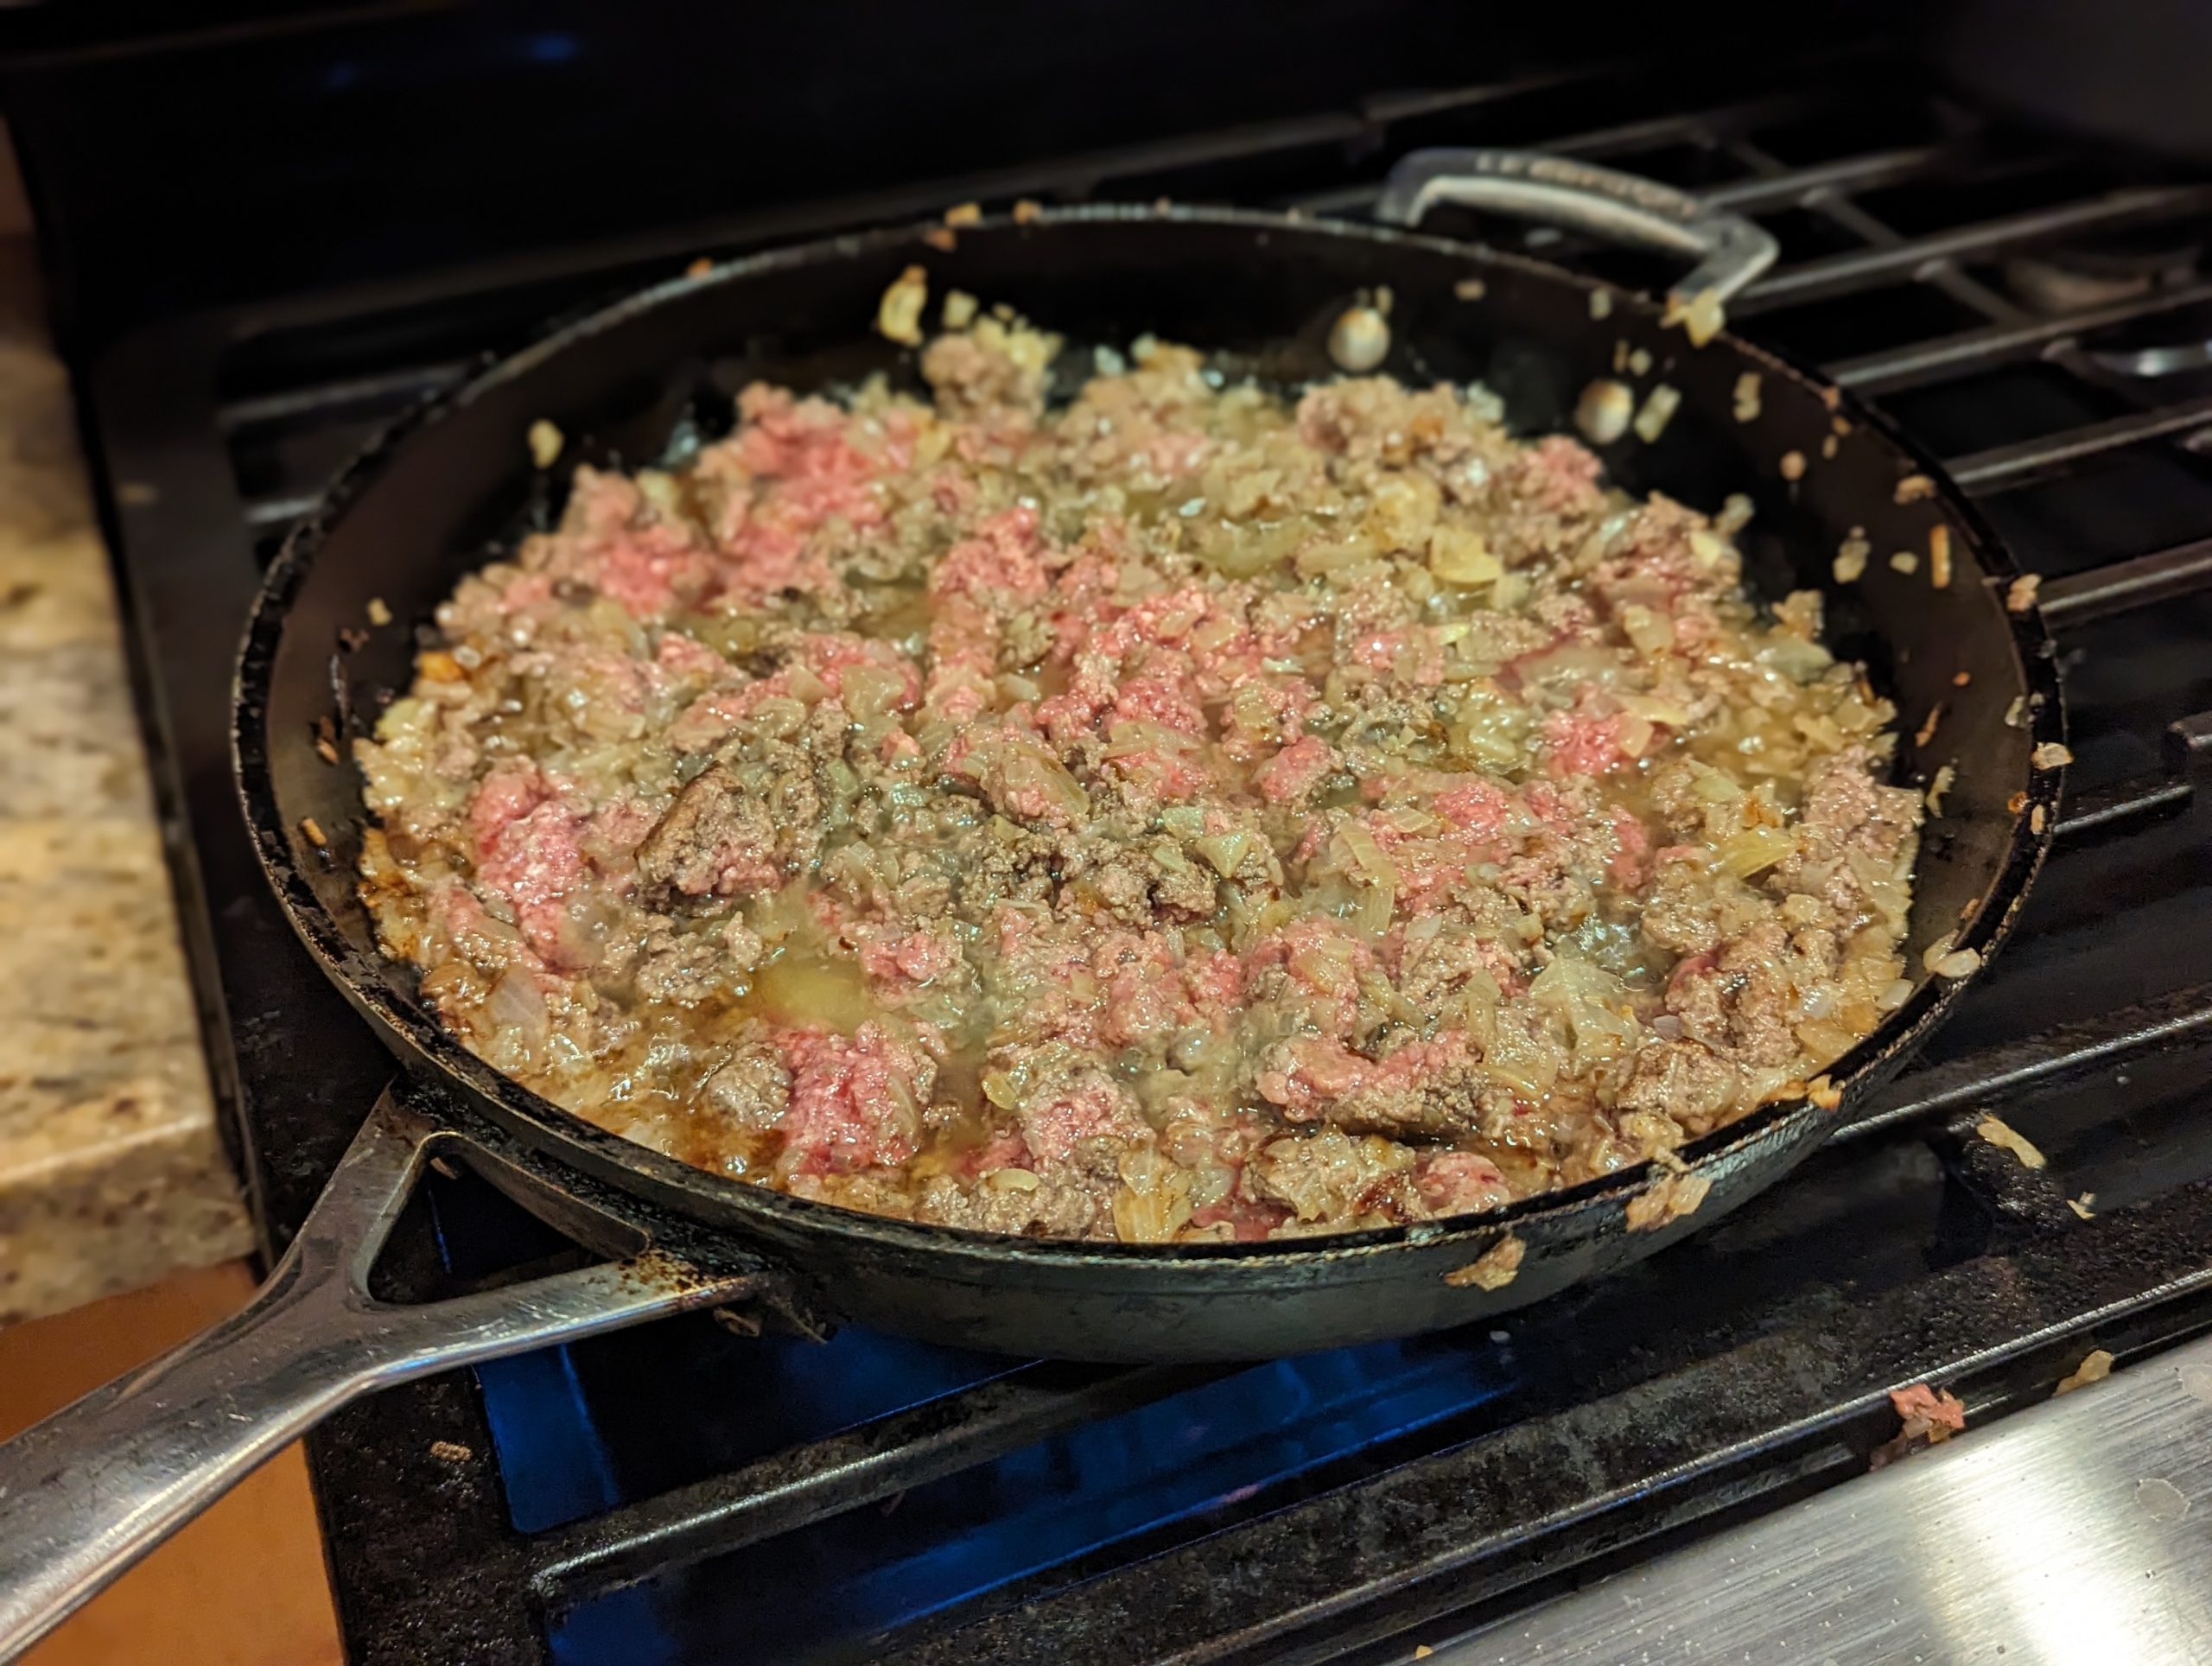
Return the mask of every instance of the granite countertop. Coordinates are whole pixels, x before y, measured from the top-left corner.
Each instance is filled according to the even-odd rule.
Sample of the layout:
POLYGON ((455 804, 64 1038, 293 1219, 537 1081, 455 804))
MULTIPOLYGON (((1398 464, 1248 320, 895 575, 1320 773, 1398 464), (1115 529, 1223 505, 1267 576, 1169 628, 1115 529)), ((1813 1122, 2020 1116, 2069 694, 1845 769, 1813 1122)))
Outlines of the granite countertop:
POLYGON ((39 305, 35 253, 26 238, 0 238, 0 1326, 247 1252, 252 1235, 218 1130, 162 841, 124 658, 115 592, 77 446, 67 377, 48 341, 39 305))

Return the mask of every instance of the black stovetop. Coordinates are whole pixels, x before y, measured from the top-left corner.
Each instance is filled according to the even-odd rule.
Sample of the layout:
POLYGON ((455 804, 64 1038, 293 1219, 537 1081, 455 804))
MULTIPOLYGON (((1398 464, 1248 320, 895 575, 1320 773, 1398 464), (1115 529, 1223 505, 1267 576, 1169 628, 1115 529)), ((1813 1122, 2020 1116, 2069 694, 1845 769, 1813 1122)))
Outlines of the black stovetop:
MULTIPOLYGON (((1413 34, 1395 51, 1351 50, 1201 134, 1158 96, 1132 112, 1064 111, 1023 162, 926 134, 908 151, 797 162, 713 224, 649 194, 644 224, 537 243, 519 207, 472 239, 448 181, 419 227, 358 219, 340 245, 320 200, 257 291, 201 245, 181 251, 168 302, 158 273, 86 271, 131 237, 56 149, 88 123, 93 59, 14 67, 5 86, 39 199, 128 605, 217 1071, 268 1243, 284 1243, 391 1066, 289 937, 255 871, 231 799, 224 735, 229 658, 258 569, 321 481, 369 432, 543 318, 709 253, 979 196, 1228 199, 1358 215, 1390 159, 1417 143, 1538 143, 1717 194, 1775 230, 1783 264, 1731 311, 1748 334, 1825 366, 1948 458, 2043 588, 2063 652, 2079 764, 2068 824, 2018 937, 1927 1057, 1788 1182, 1636 1270, 1478 1330, 1232 1370, 1121 1370, 980 1358, 853 1331, 821 1343, 687 1318, 389 1392, 336 1418, 308 1442, 347 1645, 360 1661, 1398 1659, 1677 1540, 1854 1474, 1896 1428, 1884 1391, 1920 1379, 1954 1388, 1978 1422, 2043 1396, 2094 1346, 2130 1360, 2212 1325, 2212 905, 2198 741, 2211 738, 2212 622, 2212 259, 2201 258, 2212 194, 2139 163, 2017 133, 1948 101, 1886 49, 1586 65, 1459 51, 1449 82, 1413 34), (2048 1154, 2032 1172, 1971 1132, 1993 1109, 2048 1154), (2024 251, 2075 281, 2059 315, 2031 307, 2024 251)), ((394 1288, 417 1291, 550 1252, 544 1230, 471 1181, 436 1179, 391 1251, 394 1288)), ((530 64, 594 63, 588 27, 480 37, 530 64)), ((253 224, 322 154, 302 143, 239 188, 237 223, 253 224)), ((301 50, 334 95, 385 72, 372 32, 355 51, 301 50)), ((1541 251, 1609 271, 1616 258, 1539 234, 1541 251)))

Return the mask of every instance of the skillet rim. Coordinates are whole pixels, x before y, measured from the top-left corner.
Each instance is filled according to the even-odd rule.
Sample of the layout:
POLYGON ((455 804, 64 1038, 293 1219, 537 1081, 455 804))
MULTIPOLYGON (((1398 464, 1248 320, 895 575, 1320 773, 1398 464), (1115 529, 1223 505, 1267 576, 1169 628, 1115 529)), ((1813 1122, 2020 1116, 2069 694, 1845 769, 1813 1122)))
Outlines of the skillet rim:
MULTIPOLYGON (((531 1128, 550 1159, 596 1176, 603 1167, 651 1183, 646 1192, 610 1177, 605 1182, 683 1214, 707 1230, 750 1240, 760 1231, 829 1232, 893 1249, 1060 1269, 1211 1264, 1310 1269, 1408 1248, 1499 1237, 1592 1215, 1602 1235, 1609 1211, 1684 1171, 1713 1178, 1769 1143, 1794 1148, 1895 1073, 1951 1011, 2006 938, 2056 836, 2064 767, 2031 770, 2005 850, 1956 947, 1976 950, 1983 963, 1962 979, 1927 978, 1905 1004, 1827 1070, 1843 1099, 1827 1111, 1802 1097, 1774 1101, 1675 1150, 1676 1167, 1654 1160, 1476 1214, 1287 1241, 1142 1244, 1008 1235, 902 1220, 808 1199, 687 1164, 601 1128, 491 1067, 394 986, 392 963, 353 944, 304 876, 302 856, 281 817, 269 753, 272 671, 294 600, 327 537, 400 448, 489 391, 601 331, 701 289, 769 271, 912 247, 926 259, 931 220, 765 250, 649 285, 584 313, 555 319, 530 343, 388 425, 340 471, 287 537, 258 587, 236 662, 232 693, 232 775, 256 857, 287 919, 322 972, 407 1059, 485 1106, 496 1122, 531 1128), (696 1213, 668 1198, 696 1193, 740 1217, 759 1213, 759 1227, 696 1213)), ((1243 209, 1171 204, 1096 204, 993 216, 959 228, 960 237, 1035 236, 1067 224, 1199 225, 1294 238, 1334 237, 1389 249, 1413 248, 1610 297, 1658 322, 1658 301, 1521 254, 1410 230, 1243 209)), ((1965 537, 1988 582, 2008 582, 2019 573, 2007 550, 1936 460, 1882 413, 1788 358, 1724 330, 1707 342, 1796 383, 1936 483, 1934 500, 1965 537)), ((2053 642, 2038 608, 1999 614, 2010 626, 2030 749, 2065 739, 2065 716, 2053 642)))

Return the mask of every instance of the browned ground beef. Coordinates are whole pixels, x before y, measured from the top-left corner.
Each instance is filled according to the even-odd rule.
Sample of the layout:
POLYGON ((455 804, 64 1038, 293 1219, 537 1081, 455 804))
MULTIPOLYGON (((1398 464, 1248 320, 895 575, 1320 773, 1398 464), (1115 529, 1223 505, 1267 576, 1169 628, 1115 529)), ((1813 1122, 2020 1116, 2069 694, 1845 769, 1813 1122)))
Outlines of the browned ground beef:
POLYGON ((1341 379, 1290 400, 1224 379, 1188 349, 1143 341, 1058 408, 1042 399, 1052 339, 987 315, 926 348, 932 404, 868 385, 842 403, 748 388, 737 430, 676 474, 578 473, 563 525, 463 582, 438 615, 444 640, 359 754, 375 816, 363 878, 387 944, 469 1046, 515 1078, 626 1136, 728 1174, 865 1210, 999 1231, 1148 1240, 1281 1236, 1463 1213, 1640 1162, 1802 1084, 1897 1004, 1919 799, 1883 782, 1892 710, 1819 645, 1816 595, 1755 610, 1726 531, 1684 506, 1609 492, 1576 442, 1509 439, 1480 391, 1341 379))

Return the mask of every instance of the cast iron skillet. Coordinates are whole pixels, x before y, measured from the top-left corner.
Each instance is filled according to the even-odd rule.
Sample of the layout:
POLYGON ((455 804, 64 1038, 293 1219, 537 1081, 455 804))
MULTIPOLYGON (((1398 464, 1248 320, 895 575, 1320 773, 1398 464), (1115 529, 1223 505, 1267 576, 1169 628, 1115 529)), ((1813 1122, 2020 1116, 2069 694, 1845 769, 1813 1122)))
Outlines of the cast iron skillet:
POLYGON ((541 1099, 472 1056, 416 1002, 408 970, 381 957, 353 887, 363 817, 357 773, 318 753, 317 725, 334 720, 343 747, 409 679, 416 623, 493 547, 547 514, 575 462, 667 459, 728 426, 733 393, 757 378, 810 389, 880 370, 912 380, 912 356, 867 332, 882 290, 905 267, 1022 312, 1085 348, 1152 332, 1218 352, 1226 366, 1290 385, 1329 374, 1328 327, 1357 298, 1389 289, 1390 371, 1408 380, 1483 381, 1523 432, 1567 428, 1581 391, 1605 376, 1681 396, 1664 429, 1601 448, 1613 480, 1710 509, 1740 491, 1758 506, 1742 543, 1757 589, 1823 588, 1838 652, 1863 660, 1903 712, 1902 778, 1923 784, 1947 763, 1957 776, 1923 844, 1908 962, 1945 935, 1986 957, 2003 938, 2046 849, 2062 782, 2031 754, 2063 734, 2051 648, 2037 617, 2005 607, 2012 563, 1926 458, 1834 389, 1732 336, 1694 346, 1679 315, 1698 296, 1731 294, 1774 257, 1764 232, 1662 187, 1559 160, 1498 151, 1416 156, 1393 175, 1382 216, 1408 226, 1440 200, 1540 218, 1696 257, 1701 263, 1662 308, 1528 259, 1400 231, 1210 209, 1105 207, 859 236, 746 259, 648 291, 556 334, 386 436, 340 480, 270 569, 238 666, 235 743, 245 813, 271 882, 310 951, 405 1063, 264 1292, 243 1316, 0 1448, 0 1653, 22 1644, 246 1470, 347 1397, 403 1377, 695 1306, 750 1300, 976 1348, 1103 1360, 1236 1359, 1335 1346, 1473 1321, 1643 1257, 1778 1179, 1928 1036, 1969 980, 1930 980, 1828 1075, 1841 1097, 1774 1103, 1656 1165, 1463 1219, 1278 1244, 1128 1245, 998 1237, 855 1213, 745 1185, 652 1154, 541 1099), (426 1307, 392 1308, 365 1294, 365 1268, 421 1165, 435 1151, 465 1162, 616 1259, 613 1263, 426 1307), (554 471, 532 468, 524 436, 545 418, 572 441, 554 471), (1850 537, 1872 547, 1864 579, 1839 586, 1830 566, 1850 537), (1932 542, 1948 537, 1948 584, 1934 584, 1932 542))

